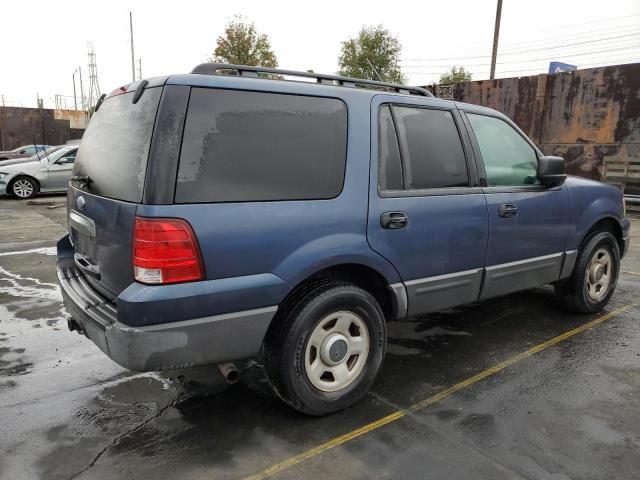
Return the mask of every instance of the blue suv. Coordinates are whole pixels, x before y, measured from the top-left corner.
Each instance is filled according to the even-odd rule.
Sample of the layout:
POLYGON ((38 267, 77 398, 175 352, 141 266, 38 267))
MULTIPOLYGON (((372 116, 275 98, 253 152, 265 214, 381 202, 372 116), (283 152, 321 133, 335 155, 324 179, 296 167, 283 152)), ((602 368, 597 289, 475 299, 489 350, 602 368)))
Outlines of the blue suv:
POLYGON ((488 108, 437 99, 424 89, 341 77, 235 65, 202 64, 189 74, 142 80, 116 90, 102 100, 87 129, 78 152, 68 196, 69 234, 58 242, 58 275, 71 329, 85 334, 114 361, 132 370, 165 370, 224 363, 224 371, 233 373, 232 361, 260 357, 276 393, 294 409, 317 416, 347 407, 365 395, 382 366, 388 322, 552 283, 561 303, 574 312, 599 312, 614 294, 621 258, 630 244, 622 192, 608 185, 565 175, 563 158, 544 156, 510 119, 488 108))

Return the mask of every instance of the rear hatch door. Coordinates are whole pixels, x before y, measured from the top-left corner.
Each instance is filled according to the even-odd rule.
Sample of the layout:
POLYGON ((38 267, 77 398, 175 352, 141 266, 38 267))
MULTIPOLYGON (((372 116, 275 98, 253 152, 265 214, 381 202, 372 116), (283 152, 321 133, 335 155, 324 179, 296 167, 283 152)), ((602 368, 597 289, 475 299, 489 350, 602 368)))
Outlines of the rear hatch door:
POLYGON ((77 154, 67 201, 70 238, 73 245, 76 263, 85 273, 89 281, 100 291, 110 297, 114 297, 134 281, 131 257, 132 235, 137 206, 142 202, 148 155, 162 86, 146 89, 136 104, 132 102, 135 91, 108 97, 90 121, 77 154))

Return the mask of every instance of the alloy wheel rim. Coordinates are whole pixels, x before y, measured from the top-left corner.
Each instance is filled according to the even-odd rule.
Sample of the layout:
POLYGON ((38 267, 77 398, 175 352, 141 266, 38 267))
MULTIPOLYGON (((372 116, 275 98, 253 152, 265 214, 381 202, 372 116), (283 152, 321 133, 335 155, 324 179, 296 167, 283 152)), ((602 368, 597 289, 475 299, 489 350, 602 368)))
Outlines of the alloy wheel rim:
POLYGON ((24 198, 28 197, 33 194, 34 189, 32 183, 27 180, 23 179, 19 179, 14 183, 13 188, 14 193, 20 198, 24 198))
POLYGON ((587 293, 592 300, 597 302, 602 300, 608 293, 612 282, 613 272, 613 263, 611 254, 606 248, 600 248, 592 256, 587 268, 586 277, 586 285, 587 293))
POLYGON ((362 318, 352 312, 344 311, 339 311, 326 316, 318 322, 307 341, 304 362, 306 375, 314 387, 325 392, 333 392, 344 389, 356 380, 366 364, 370 348, 370 338, 368 330, 362 318))

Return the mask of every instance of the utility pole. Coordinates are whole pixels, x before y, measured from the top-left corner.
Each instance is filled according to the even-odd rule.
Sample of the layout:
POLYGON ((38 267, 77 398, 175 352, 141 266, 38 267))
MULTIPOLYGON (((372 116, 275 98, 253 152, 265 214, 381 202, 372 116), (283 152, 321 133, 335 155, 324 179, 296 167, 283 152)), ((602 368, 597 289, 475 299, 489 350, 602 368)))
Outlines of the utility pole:
POLYGON ((80 88, 81 102, 81 110, 85 111, 85 100, 83 86, 82 75, 81 66, 78 67, 79 77, 80 88))
POLYGON ((493 44, 490 74, 490 80, 493 80, 495 77, 495 72, 497 56, 500 25, 502 4, 502 0, 497 0, 497 7, 495 23, 493 44))
POLYGON ((135 70, 135 61, 134 50, 133 29, 132 17, 132 13, 130 10, 129 14, 130 18, 130 32, 131 54, 131 59, 132 77, 132 81, 134 81, 134 83, 136 79, 135 70))
POLYGON ((74 101, 74 105, 76 111, 77 109, 77 100, 76 91, 75 74, 75 70, 72 75, 73 85, 74 101))

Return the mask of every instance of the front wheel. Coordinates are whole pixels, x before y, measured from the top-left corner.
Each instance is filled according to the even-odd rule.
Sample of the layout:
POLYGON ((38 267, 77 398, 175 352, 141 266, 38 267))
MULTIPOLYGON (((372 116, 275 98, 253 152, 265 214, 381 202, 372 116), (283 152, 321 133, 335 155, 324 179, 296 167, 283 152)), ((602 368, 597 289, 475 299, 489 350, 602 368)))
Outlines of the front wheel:
POLYGON ((345 282, 327 281, 316 284, 291 299, 278 314, 265 342, 265 368, 276 393, 287 403, 297 410, 310 415, 323 415, 346 408, 364 396, 374 381, 380 369, 386 351, 386 325, 383 312, 374 297, 365 290, 345 282))
POLYGON ((578 255, 572 276, 556 284, 555 291, 560 301, 570 310, 580 313, 597 313, 606 306, 614 292, 618 278, 620 266, 620 256, 618 243, 613 235, 608 232, 600 232, 594 234, 586 240, 578 255))
POLYGON ((20 199, 28 199, 32 198, 36 196, 38 192, 38 185, 36 181, 28 177, 19 177, 12 182, 10 190, 14 195, 20 199))

